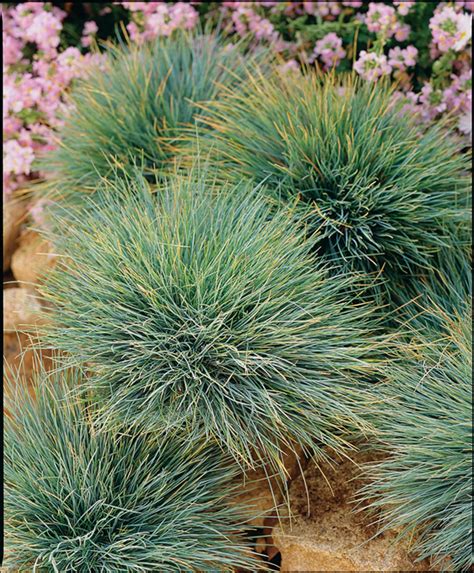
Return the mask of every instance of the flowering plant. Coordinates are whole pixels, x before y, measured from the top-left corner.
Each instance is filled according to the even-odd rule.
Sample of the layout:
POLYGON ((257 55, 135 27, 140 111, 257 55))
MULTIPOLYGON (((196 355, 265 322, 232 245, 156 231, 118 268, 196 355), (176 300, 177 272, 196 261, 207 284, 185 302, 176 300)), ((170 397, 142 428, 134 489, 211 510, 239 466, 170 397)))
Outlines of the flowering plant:
POLYGON ((192 29, 200 23, 213 27, 219 26, 229 35, 251 37, 250 48, 262 43, 271 46, 286 60, 285 69, 296 69, 301 63, 318 66, 323 70, 347 71, 351 69, 368 81, 375 81, 384 76, 391 76, 400 87, 394 96, 404 100, 405 108, 418 113, 421 121, 433 121, 448 113, 457 118, 457 129, 470 137, 470 123, 472 92, 470 43, 471 39, 471 13, 474 2, 465 1, 433 3, 419 2, 365 2, 359 1, 322 2, 226 2, 118 2, 98 4, 90 3, 49 3, 25 2, 21 4, 5 3, 3 8, 4 90, 3 132, 4 136, 4 193, 9 194, 30 178, 42 175, 35 164, 37 156, 54 145, 54 134, 67 107, 66 92, 76 78, 84 75, 91 64, 101 57, 92 49, 96 39, 112 38, 120 28, 126 29, 132 41, 138 43, 163 35, 168 36, 178 29, 192 29))

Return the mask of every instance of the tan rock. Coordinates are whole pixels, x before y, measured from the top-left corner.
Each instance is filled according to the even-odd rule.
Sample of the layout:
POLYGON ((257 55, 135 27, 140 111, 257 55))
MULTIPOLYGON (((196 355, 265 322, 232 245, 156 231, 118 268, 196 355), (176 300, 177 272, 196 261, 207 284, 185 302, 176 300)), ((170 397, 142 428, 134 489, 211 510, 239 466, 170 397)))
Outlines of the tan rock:
POLYGON ((39 370, 40 366, 48 370, 54 365, 51 351, 47 350, 39 352, 31 349, 31 345, 34 341, 29 334, 17 332, 3 332, 3 339, 4 369, 4 413, 9 414, 9 405, 11 394, 16 391, 15 383, 18 376, 25 381, 30 392, 34 396, 33 386, 31 383, 34 372, 39 370))
POLYGON ((3 270, 4 272, 10 268, 11 257, 15 249, 21 225, 26 215, 26 207, 25 202, 13 197, 8 197, 3 204, 3 270))
POLYGON ((19 285, 17 283, 13 275, 9 269, 8 271, 4 272, 3 275, 3 288, 5 289, 14 288, 18 288, 19 285))
MULTIPOLYGON (((405 542, 394 544, 395 532, 387 532, 371 539, 377 532, 375 526, 370 526, 368 517, 364 512, 355 514, 353 499, 362 483, 357 477, 361 471, 354 463, 345 459, 335 459, 332 469, 328 464, 320 464, 320 470, 314 462, 309 463, 303 477, 296 478, 290 485, 290 505, 295 519, 277 523, 272 532, 274 545, 281 553, 281 572, 342 571, 430 571, 429 560, 416 563, 405 542)), ((358 465, 374 458, 366 454, 358 454, 354 459, 358 465)))
POLYGON ((6 364, 6 369, 5 374, 8 374, 8 368, 10 367, 14 369, 14 371, 19 371, 20 375, 28 377, 30 376, 33 368, 33 354, 27 350, 30 344, 30 337, 26 334, 22 333, 4 332, 3 337, 3 350, 4 360, 6 364))
MULTIPOLYGON (((27 379, 31 377, 34 366, 35 356, 33 351, 28 348, 32 342, 31 335, 27 333, 36 327, 38 319, 37 314, 40 309, 40 305, 30 290, 18 288, 9 288, 3 290, 3 313, 4 319, 3 330, 3 353, 5 366, 4 373, 9 379, 9 369, 27 379)), ((9 384, 4 385, 6 398, 9 391, 9 384)))
MULTIPOLYGON (((252 513, 257 515, 249 523, 253 526, 260 529, 264 528, 264 522, 267 517, 277 515, 284 506, 284 500, 287 495, 285 491, 285 486, 281 484, 281 481, 275 477, 267 477, 264 469, 261 468, 257 470, 249 472, 238 480, 239 482, 240 492, 235 498, 235 502, 249 507, 252 513)), ((294 452, 285 448, 281 459, 287 474, 288 480, 290 480, 300 473, 300 467, 304 469, 305 459, 300 447, 296 447, 294 452)), ((260 542, 259 549, 262 550, 262 542, 260 542)))
POLYGON ((51 245, 48 241, 35 231, 28 230, 19 237, 18 246, 12 256, 11 263, 11 267, 14 277, 22 284, 33 286, 41 283, 42 278, 55 263, 55 256, 51 245))
POLYGON ((36 327, 43 323, 45 319, 37 313, 41 307, 33 290, 13 287, 3 290, 4 318, 3 347, 4 365, 4 394, 5 400, 4 412, 8 415, 8 405, 11 393, 16 388, 12 385, 17 379, 17 375, 28 383, 28 388, 32 391, 31 381, 34 371, 42 367, 48 370, 53 366, 51 350, 35 350, 31 347, 37 342, 36 327))
POLYGON ((27 331, 31 331, 37 325, 42 323, 44 319, 39 313, 41 309, 41 305, 35 295, 34 291, 24 288, 9 288, 3 290, 3 313, 4 317, 3 328, 4 332, 27 331))
POLYGON ((21 332, 3 332, 3 339, 4 379, 4 412, 8 414, 8 407, 11 393, 15 390, 14 384, 18 376, 26 381, 30 392, 33 392, 33 386, 30 384, 35 371, 39 370, 40 366, 48 370, 52 368, 53 364, 51 351, 47 350, 40 351, 31 349, 31 345, 37 341, 29 334, 21 332))

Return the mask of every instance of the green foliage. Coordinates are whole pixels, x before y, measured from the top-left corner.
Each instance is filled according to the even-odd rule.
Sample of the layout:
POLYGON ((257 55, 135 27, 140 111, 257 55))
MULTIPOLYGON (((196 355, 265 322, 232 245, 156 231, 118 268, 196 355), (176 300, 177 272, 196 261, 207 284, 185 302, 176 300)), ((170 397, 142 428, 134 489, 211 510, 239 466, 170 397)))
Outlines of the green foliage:
POLYGON ((201 149, 210 149, 218 171, 235 180, 250 177, 259 183, 264 182, 269 194, 286 202, 299 197, 304 221, 317 235, 317 246, 326 258, 350 271, 382 271, 387 278, 430 268, 433 255, 443 247, 455 247, 459 242, 455 225, 469 219, 468 199, 469 193, 469 158, 460 152, 460 144, 448 136, 440 125, 423 131, 407 116, 401 117, 393 101, 391 87, 356 80, 353 76, 326 76, 321 78, 315 73, 267 76, 257 75, 249 76, 245 88, 235 93, 227 92, 223 98, 206 106, 207 115, 201 120, 216 131, 202 138, 201 149))
POLYGON ((234 571, 236 566, 255 571, 260 565, 249 550, 242 522, 249 512, 227 504, 225 498, 234 494, 228 482, 236 473, 215 450, 195 444, 189 445, 177 435, 157 439, 152 445, 135 432, 116 434, 96 425, 90 401, 73 396, 71 389, 83 383, 79 371, 68 371, 61 374, 37 374, 34 398, 15 376, 10 381, 17 388, 10 417, 5 418, 5 525, 8 548, 6 565, 18 571, 90 572, 209 571, 234 571))
POLYGON ((368 467, 367 472, 372 481, 361 493, 361 497, 371 501, 369 508, 380 510, 379 521, 387 528, 398 528, 401 536, 414 536, 414 545, 422 558, 429 557, 439 564, 439 560, 448 556, 452 558, 455 570, 468 571, 472 563, 472 332, 471 313, 466 311, 454 318, 442 314, 442 309, 434 308, 431 312, 437 316, 432 323, 444 322, 443 335, 426 337, 415 334, 412 342, 401 346, 398 360, 390 370, 387 383, 381 387, 381 399, 375 414, 381 448, 388 453, 388 457, 368 467))
POLYGON ((239 46, 224 45, 217 34, 195 34, 180 32, 170 37, 161 37, 144 45, 109 45, 106 69, 93 68, 86 79, 78 82, 70 98, 74 108, 65 118, 65 124, 58 132, 58 148, 43 159, 42 169, 53 177, 45 183, 45 191, 54 197, 71 201, 80 200, 86 192, 93 192, 101 177, 110 175, 116 169, 127 171, 133 164, 142 163, 145 175, 153 181, 174 155, 179 141, 180 128, 192 123, 196 115, 202 114, 196 104, 217 99, 224 88, 234 88, 239 82, 244 70, 263 58, 261 50, 257 55, 243 57, 239 46))
POLYGON ((314 441, 340 450, 345 444, 343 433, 348 426, 358 424, 350 405, 361 397, 357 381, 374 373, 377 319, 370 305, 363 303, 360 284, 357 304, 344 293, 349 287, 356 288, 356 278, 345 274, 329 280, 328 270, 309 254, 313 244, 303 240, 304 230, 296 230, 290 213, 282 211, 271 218, 271 207, 247 184, 222 188, 208 182, 205 174, 192 172, 186 177, 172 176, 153 196, 142 176, 105 182, 108 206, 79 212, 69 225, 67 236, 57 237, 57 250, 62 256, 43 293, 52 304, 51 325, 45 335, 52 346, 68 353, 73 364, 88 363, 93 374, 87 381, 102 401, 104 419, 155 432, 164 417, 169 425, 183 425, 191 437, 198 434, 217 442, 245 468, 253 467, 259 457, 279 470, 281 446, 311 445, 314 441))
POLYGON ((471 250, 468 244, 470 231, 467 227, 459 230, 459 237, 466 243, 466 247, 455 249, 449 249, 445 248, 435 255, 433 269, 428 272, 421 273, 409 281, 401 281, 393 288, 394 294, 394 305, 397 309, 397 320, 401 327, 404 331, 408 322, 409 330, 418 330, 426 336, 439 337, 440 332, 444 332, 446 327, 449 323, 446 318, 455 319, 459 313, 468 313, 472 292, 472 279, 471 250), (438 308, 438 313, 432 310, 438 308))

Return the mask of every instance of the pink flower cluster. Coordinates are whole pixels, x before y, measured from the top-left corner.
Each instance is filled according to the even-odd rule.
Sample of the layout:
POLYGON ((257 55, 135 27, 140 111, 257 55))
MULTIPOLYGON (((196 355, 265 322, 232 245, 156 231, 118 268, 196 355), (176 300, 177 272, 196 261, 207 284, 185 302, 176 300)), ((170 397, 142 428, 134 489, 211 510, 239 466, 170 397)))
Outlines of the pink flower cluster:
POLYGON ((424 120, 432 120, 436 118, 443 112, 454 112, 460 115, 471 113, 472 107, 472 71, 468 70, 459 76, 453 74, 451 77, 452 82, 446 89, 437 89, 433 87, 432 83, 426 83, 423 87, 417 101, 423 106, 421 112, 424 120))
POLYGON ((388 57, 384 54, 380 54, 374 51, 368 52, 364 50, 360 52, 358 60, 354 64, 354 70, 365 79, 369 81, 374 81, 383 76, 390 75, 392 71, 403 72, 407 70, 407 68, 415 66, 418 54, 417 48, 411 45, 404 49, 397 46, 389 50, 388 57))
POLYGON ((313 62, 316 58, 320 58, 323 64, 324 69, 329 69, 338 65, 341 60, 346 56, 346 52, 342 47, 342 39, 338 37, 335 33, 329 33, 320 40, 317 41, 314 49, 313 56, 309 59, 313 62))
POLYGON ((393 3, 397 8, 398 13, 402 16, 407 16, 410 11, 411 7, 417 2, 413 1, 394 1, 393 3))
POLYGON ((335 1, 319 2, 313 2, 303 2, 303 6, 306 13, 313 15, 320 15, 321 17, 334 16, 338 16, 341 11, 341 7, 340 2, 335 1))
POLYGON ((365 79, 369 81, 374 81, 383 76, 390 74, 392 70, 391 66, 388 64, 387 57, 383 54, 378 54, 375 52, 369 52, 362 50, 359 55, 359 59, 354 64, 355 71, 365 79))
MULTIPOLYGON (((5 10, 3 14, 3 47, 4 51, 3 72, 3 132, 4 144, 3 193, 8 194, 23 184, 34 172, 34 162, 38 155, 54 146, 54 130, 62 123, 60 118, 66 107, 64 96, 67 89, 74 78, 84 75, 94 62, 99 63, 101 56, 83 55, 77 48, 71 47, 62 52, 59 51, 60 35, 65 14, 62 10, 45 3, 27 2, 5 10), (24 50, 27 43, 33 43, 37 49, 36 56, 33 61, 26 60, 24 50)), ((84 37, 90 38, 96 31, 96 27, 90 25, 86 27, 84 37)))
POLYGON ((81 45, 85 47, 89 47, 92 43, 93 38, 98 31, 98 25, 93 21, 89 21, 84 24, 83 35, 81 41, 81 45))
POLYGON ((384 4, 371 2, 367 13, 365 16, 364 21, 369 31, 374 33, 381 34, 387 38, 394 36, 396 40, 402 42, 406 40, 411 32, 409 24, 403 24, 397 17, 397 11, 391 6, 384 4))
MULTIPOLYGON (((242 37, 249 35, 253 36, 255 43, 264 41, 273 46, 276 51, 280 52, 289 47, 288 43, 284 42, 270 21, 259 14, 255 9, 255 3, 251 2, 236 2, 228 1, 222 3, 223 15, 230 19, 230 31, 235 33, 242 37)), ((264 4, 273 8, 278 2, 265 2, 264 4)))
POLYGON ((129 10, 132 14, 132 21, 126 26, 132 40, 138 43, 152 39, 158 36, 168 36, 178 29, 192 29, 197 23, 199 19, 199 15, 195 8, 189 4, 184 2, 180 2, 173 4, 169 4, 165 2, 116 2, 129 10))
POLYGON ((395 99, 404 103, 401 109, 402 113, 409 112, 418 116, 422 122, 431 121, 439 118, 444 112, 455 113, 458 118, 458 128, 460 132, 471 138, 472 126, 471 118, 472 114, 472 71, 468 70, 459 75, 451 75, 451 83, 447 88, 443 89, 435 88, 431 82, 426 83, 418 94, 411 92, 404 93, 400 91, 396 92, 395 99))
POLYGON ((285 2, 253 2, 225 1, 220 4, 224 8, 229 8, 233 10, 242 9, 252 10, 255 14, 257 7, 269 8, 271 13, 283 12, 287 16, 292 17, 307 14, 314 16, 318 16, 326 20, 335 20, 345 8, 358 8, 363 5, 363 1, 359 0, 357 1, 347 1, 339 2, 335 1, 285 2))
POLYGON ((439 52, 444 53, 452 49, 457 53, 466 47, 472 36, 472 20, 470 15, 465 13, 456 12, 453 7, 447 6, 435 14, 430 22, 430 27, 432 34, 434 44, 439 52))
POLYGON ((448 111, 459 111, 463 113, 467 113, 471 111, 472 107, 472 70, 468 70, 459 76, 453 74, 451 77, 452 82, 448 87, 443 90, 443 100, 448 111))
POLYGON ((408 67, 412 67, 416 65, 416 60, 418 55, 418 51, 416 47, 410 45, 406 48, 402 49, 398 46, 392 48, 389 52, 389 57, 388 64, 394 69, 405 71, 408 67))
POLYGON ((403 100, 402 110, 417 114, 421 121, 433 121, 445 113, 456 113, 459 117, 459 130, 469 136, 471 132, 469 121, 472 107, 472 89, 470 65, 471 60, 467 47, 471 39, 472 31, 471 15, 462 10, 466 8, 472 11, 474 2, 457 2, 450 5, 440 2, 429 24, 432 35, 430 50, 431 59, 435 60, 433 67, 433 80, 424 84, 419 93, 410 92, 410 77, 406 74, 407 70, 417 64, 418 50, 412 45, 403 48, 396 46, 388 50, 388 57, 382 52, 387 40, 393 37, 398 41, 406 40, 410 32, 409 27, 399 18, 408 14, 415 2, 393 2, 395 7, 385 4, 372 2, 363 18, 368 30, 376 34, 376 42, 371 50, 362 50, 354 66, 354 70, 368 81, 374 81, 393 72, 395 78, 399 80, 403 91, 396 92, 395 100, 403 100), (462 53, 462 57, 457 60, 457 53, 462 53))

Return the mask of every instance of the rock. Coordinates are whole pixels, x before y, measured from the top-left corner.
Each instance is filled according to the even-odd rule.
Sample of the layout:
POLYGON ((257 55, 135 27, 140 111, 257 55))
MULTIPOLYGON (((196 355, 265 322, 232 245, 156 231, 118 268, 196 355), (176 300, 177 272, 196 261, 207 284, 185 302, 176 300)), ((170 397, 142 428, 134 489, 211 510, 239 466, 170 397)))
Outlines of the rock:
POLYGON ((9 288, 3 290, 3 307, 4 317, 3 328, 4 332, 26 331, 43 322, 44 318, 38 314, 41 309, 41 305, 32 290, 24 288, 9 288))
MULTIPOLYGON (((9 395, 12 389, 9 382, 14 380, 16 374, 30 382, 34 371, 42 364, 47 369, 51 368, 53 364, 51 359, 52 353, 48 350, 39 352, 29 348, 35 341, 35 327, 45 320, 37 314, 41 307, 33 291, 23 288, 9 288, 3 290, 4 318, 3 347, 4 363, 4 376, 8 381, 4 383, 5 395, 5 403, 8 404, 9 395), (10 368, 15 376, 9 376, 10 368)), ((4 408, 4 412, 8 413, 8 408, 4 408)))
POLYGON ((11 196, 4 200, 3 207, 3 270, 4 272, 10 268, 11 257, 16 247, 17 240, 21 225, 26 215, 26 207, 25 202, 11 196))
POLYGON ((316 571, 430 571, 428 559, 416 563, 405 542, 394 544, 395 532, 387 532, 371 539, 377 532, 375 526, 369 526, 370 517, 363 512, 354 514, 354 496, 363 483, 360 479, 355 479, 360 472, 357 465, 375 458, 363 452, 354 457, 356 464, 346 459, 334 459, 334 468, 323 462, 319 470, 314 462, 309 463, 303 477, 299 477, 292 482, 290 488, 290 505, 294 516, 294 520, 281 520, 275 526, 272 532, 274 546, 281 552, 281 572, 316 571))
POLYGON ((22 333, 4 332, 3 337, 4 369, 4 413, 9 415, 9 403, 12 392, 16 389, 14 384, 18 376, 25 381, 30 394, 34 397, 34 387, 31 383, 35 371, 38 371, 40 365, 47 370, 53 368, 52 354, 49 350, 41 351, 41 352, 30 349, 32 339, 29 334, 22 333))
POLYGON ((3 288, 5 289, 14 288, 18 288, 19 286, 15 280, 14 276, 13 275, 9 269, 8 271, 4 272, 3 275, 3 288))
POLYGON ((55 256, 51 244, 39 234, 36 231, 28 230, 21 235, 18 242, 18 246, 12 256, 11 263, 11 268, 14 276, 20 283, 32 286, 40 284, 43 277, 55 263, 55 256))
MULTIPOLYGON (((249 506, 252 512, 257 516, 248 522, 253 526, 260 529, 264 529, 264 522, 267 517, 276 515, 282 507, 285 496, 285 492, 278 479, 274 477, 268 479, 264 469, 262 468, 249 472, 238 480, 242 484, 239 494, 235 498, 235 503, 249 506)), ((301 448, 297 446, 294 453, 285 447, 282 457, 282 459, 289 481, 300 473, 300 467, 304 468, 305 460, 301 448)), ((260 539, 257 543, 258 549, 261 551, 265 548, 260 539)))
POLYGON ((33 368, 34 356, 34 352, 30 350, 26 350, 32 341, 31 336, 27 331, 34 331, 35 326, 41 322, 38 313, 42 308, 32 292, 26 289, 18 288, 9 288, 3 290, 3 344, 4 360, 7 366, 12 367, 16 370, 23 376, 30 377, 33 368))
POLYGON ((8 377, 8 368, 12 368, 14 372, 18 371, 20 375, 30 379, 33 369, 33 358, 34 354, 31 350, 27 350, 31 342, 30 337, 26 334, 22 333, 4 332, 3 337, 3 347, 4 361, 6 365, 4 372, 8 377))

